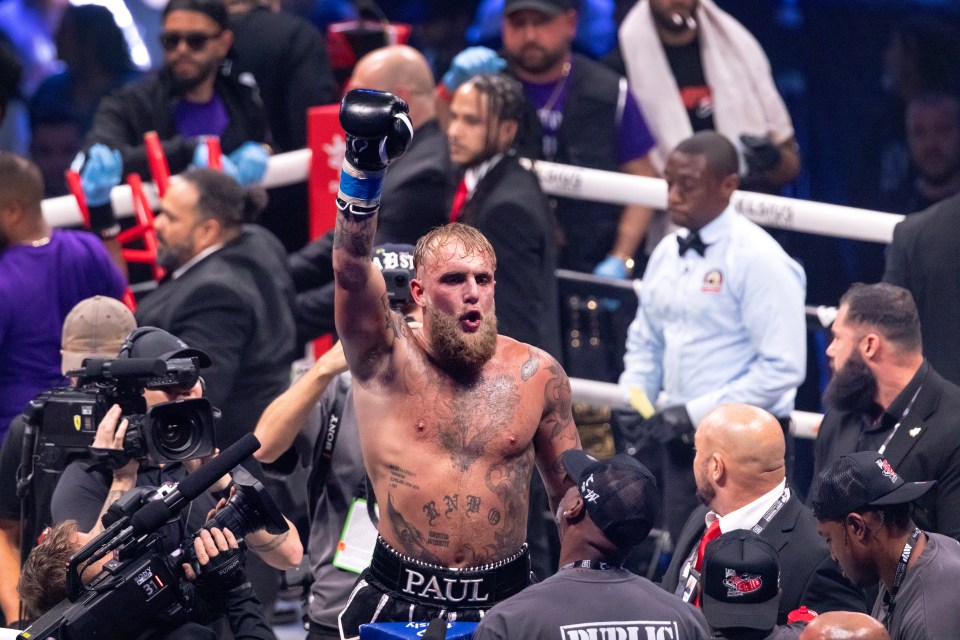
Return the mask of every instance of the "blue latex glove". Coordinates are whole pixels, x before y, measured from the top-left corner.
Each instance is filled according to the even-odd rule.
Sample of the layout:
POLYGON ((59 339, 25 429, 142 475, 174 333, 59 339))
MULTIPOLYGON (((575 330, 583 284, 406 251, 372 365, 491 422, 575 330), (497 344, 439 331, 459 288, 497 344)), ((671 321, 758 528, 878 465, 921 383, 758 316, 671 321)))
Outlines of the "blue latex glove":
POLYGON ((505 69, 508 63, 490 48, 479 46, 475 46, 463 50, 454 57, 448 70, 443 76, 442 83, 451 94, 463 83, 475 75, 484 74, 496 74, 505 69))
POLYGON ((90 147, 86 155, 82 152, 77 155, 70 168, 80 172, 81 178, 81 184, 88 206, 93 207, 101 206, 110 202, 110 195, 112 188, 120 183, 122 171, 122 159, 119 151, 98 143, 90 147))
MULTIPOLYGON (((196 146, 192 161, 192 165, 196 168, 201 169, 209 167, 209 151, 206 143, 202 140, 196 146)), ((232 160, 227 156, 221 156, 222 172, 240 183, 238 168, 232 160)))
POLYGON ((235 166, 237 170, 236 178, 240 184, 244 186, 260 182, 265 174, 269 160, 269 152, 260 142, 247 141, 229 155, 229 159, 235 166))
POLYGON ((593 272, 594 275, 604 277, 615 279, 626 279, 629 275, 625 263, 619 258, 615 256, 608 256, 596 266, 593 272))

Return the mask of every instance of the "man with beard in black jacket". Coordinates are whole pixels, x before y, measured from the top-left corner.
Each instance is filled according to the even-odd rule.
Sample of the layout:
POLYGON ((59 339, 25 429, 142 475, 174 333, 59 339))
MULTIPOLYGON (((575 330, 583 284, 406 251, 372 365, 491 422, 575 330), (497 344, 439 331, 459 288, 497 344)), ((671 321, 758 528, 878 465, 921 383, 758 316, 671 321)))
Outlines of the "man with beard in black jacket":
POLYGON ((242 189, 231 177, 211 169, 192 169, 171 180, 155 220, 159 246, 158 262, 168 270, 168 277, 139 304, 136 314, 139 324, 163 328, 191 345, 212 355, 215 364, 204 372, 206 397, 223 412, 217 428, 217 445, 224 449, 245 434, 252 431, 263 409, 286 388, 289 380, 289 366, 295 356, 292 282, 286 268, 286 255, 280 242, 268 232, 248 223, 262 205, 262 189, 242 189))
MULTIPOLYGON (((935 487, 915 503, 914 519, 922 529, 960 538, 960 511, 956 508, 960 495, 960 441, 956 436, 960 423, 960 389, 940 376, 923 356, 920 325, 917 308, 909 291, 886 282, 868 285, 856 284, 841 298, 838 315, 832 326, 833 339, 827 350, 834 374, 827 388, 825 402, 828 408, 817 436, 814 481, 818 482, 820 473, 843 455, 860 451, 877 451, 909 482, 936 480, 935 487)), ((817 495, 815 485, 809 494, 817 495)))

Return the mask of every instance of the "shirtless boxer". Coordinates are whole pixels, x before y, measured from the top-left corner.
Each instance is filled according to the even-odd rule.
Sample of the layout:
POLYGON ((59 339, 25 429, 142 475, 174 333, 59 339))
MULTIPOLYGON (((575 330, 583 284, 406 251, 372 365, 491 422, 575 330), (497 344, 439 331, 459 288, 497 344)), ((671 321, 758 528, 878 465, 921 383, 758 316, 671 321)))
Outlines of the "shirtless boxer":
POLYGON ((496 258, 490 244, 478 230, 456 223, 435 229, 419 240, 414 257, 417 278, 410 283, 413 299, 424 311, 423 328, 411 329, 389 307, 384 279, 370 259, 379 202, 379 185, 389 160, 401 155, 411 136, 404 102, 388 94, 357 89, 343 98, 340 119, 347 136, 333 258, 336 281, 336 324, 353 377, 355 404, 365 465, 380 505, 379 538, 370 568, 363 573, 339 621, 343 639, 358 637, 358 625, 371 622, 427 620, 444 614, 450 620, 479 620, 483 610, 520 591, 530 580, 525 541, 529 482, 536 463, 554 508, 570 484, 559 459, 563 451, 581 446, 571 412, 571 391, 565 372, 551 356, 526 344, 497 335, 494 296, 496 258))

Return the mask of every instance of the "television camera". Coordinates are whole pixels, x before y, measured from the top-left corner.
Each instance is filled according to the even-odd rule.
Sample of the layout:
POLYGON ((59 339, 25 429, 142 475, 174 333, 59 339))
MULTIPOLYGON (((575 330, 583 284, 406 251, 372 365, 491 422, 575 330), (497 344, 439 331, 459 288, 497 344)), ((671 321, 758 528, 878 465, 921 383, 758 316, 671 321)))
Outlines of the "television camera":
POLYGON ((37 466, 47 470, 62 470, 72 458, 88 455, 99 424, 111 406, 117 403, 128 422, 123 451, 128 457, 145 460, 152 465, 209 456, 214 453, 216 411, 206 398, 197 398, 160 403, 148 409, 143 394, 145 389, 192 388, 200 378, 197 358, 162 359, 142 358, 120 358, 116 359, 86 359, 83 368, 67 373, 78 378, 76 386, 51 389, 43 393, 30 403, 26 412, 25 452, 35 453, 37 466))
MULTIPOLYGON (((127 497, 113 522, 100 534, 72 556, 67 565, 67 598, 38 619, 18 636, 19 640, 49 639, 58 640, 124 638, 137 638, 151 631, 156 623, 185 621, 190 607, 180 563, 193 561, 193 539, 199 532, 185 540, 179 549, 170 554, 162 554, 158 530, 194 499, 261 446, 254 435, 247 434, 228 449, 177 484, 131 499, 127 497), (80 577, 83 567, 92 564, 112 552, 115 556, 89 584, 84 585, 80 577)), ((236 490, 226 505, 204 527, 227 527, 239 538, 261 528, 278 535, 289 528, 286 521, 262 484, 251 476, 245 480, 235 479, 236 490)))

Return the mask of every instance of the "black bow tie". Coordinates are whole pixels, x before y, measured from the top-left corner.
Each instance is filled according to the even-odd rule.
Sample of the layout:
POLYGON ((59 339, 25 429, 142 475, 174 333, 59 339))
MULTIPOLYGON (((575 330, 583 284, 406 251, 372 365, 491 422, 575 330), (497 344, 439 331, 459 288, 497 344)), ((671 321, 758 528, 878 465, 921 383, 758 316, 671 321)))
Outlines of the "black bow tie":
POLYGON ((702 240, 697 232, 692 232, 685 238, 681 236, 677 235, 679 254, 682 257, 688 250, 692 249, 698 253, 701 257, 704 256, 707 246, 702 240))

